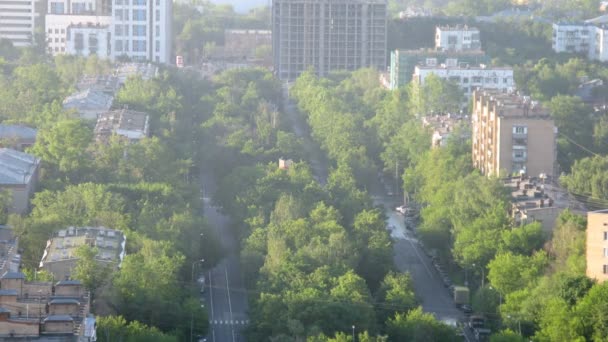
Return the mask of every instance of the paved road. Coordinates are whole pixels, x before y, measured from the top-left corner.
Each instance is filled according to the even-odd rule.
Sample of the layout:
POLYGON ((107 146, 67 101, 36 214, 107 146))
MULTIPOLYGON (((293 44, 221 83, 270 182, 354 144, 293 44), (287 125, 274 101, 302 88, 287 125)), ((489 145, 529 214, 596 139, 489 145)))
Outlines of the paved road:
POLYGON ((219 208, 213 207, 210 200, 206 195, 215 191, 213 178, 208 175, 202 175, 202 187, 201 192, 204 204, 204 215, 211 226, 215 228, 218 239, 226 253, 226 257, 220 261, 216 267, 206 272, 206 291, 204 297, 210 321, 210 330, 206 340, 210 342, 244 342, 243 330, 248 322, 247 310, 248 310, 247 294, 244 289, 240 267, 238 252, 238 244, 231 229, 229 218, 221 214, 219 208))

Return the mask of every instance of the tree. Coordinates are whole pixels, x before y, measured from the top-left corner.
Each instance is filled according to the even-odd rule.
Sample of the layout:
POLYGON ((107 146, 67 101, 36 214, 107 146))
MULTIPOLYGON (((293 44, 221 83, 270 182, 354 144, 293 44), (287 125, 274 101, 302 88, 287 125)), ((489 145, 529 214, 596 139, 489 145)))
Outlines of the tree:
POLYGON ((457 341, 458 339, 455 333, 454 329, 436 320, 432 314, 424 313, 420 307, 419 307, 406 314, 402 313, 397 313, 394 318, 389 319, 386 327, 389 340, 394 341, 430 342, 437 341, 457 341))
POLYGON ((459 86, 451 81, 445 80, 434 74, 425 77, 424 84, 420 84, 414 80, 410 85, 409 92, 412 114, 419 116, 425 116, 433 113, 438 114, 443 114, 451 112, 457 112, 460 110, 463 98, 463 93, 459 86))
POLYGON ((405 313, 414 308, 417 302, 413 288, 413 285, 411 277, 408 273, 399 273, 391 272, 386 275, 379 288, 376 296, 377 302, 382 303, 377 309, 379 322, 386 322, 390 317, 394 317, 396 313, 405 313))
POLYGON ((515 332, 511 330, 508 329, 492 335, 490 338, 490 342, 524 342, 526 341, 524 337, 515 332))
POLYGON ((86 289, 91 292, 92 295, 95 295, 97 289, 102 288, 107 281, 112 269, 113 264, 104 264, 96 258, 99 252, 97 248, 86 245, 82 245, 76 249, 74 256, 77 258, 76 265, 73 270, 72 277, 77 280, 81 281, 86 289))
POLYGON ((97 332, 98 340, 104 342, 122 341, 129 342, 141 342, 145 341, 156 342, 177 342, 178 338, 164 334, 156 328, 148 326, 137 321, 128 322, 123 316, 102 316, 97 318, 97 332))
POLYGON ((548 262, 546 253, 538 252, 534 255, 530 257, 514 254, 511 252, 504 253, 499 253, 488 265, 489 271, 488 278, 493 286, 504 295, 526 287, 529 284, 535 281, 541 274, 548 262))
POLYGON ((53 125, 38 132, 36 143, 31 147, 29 151, 38 157, 40 157, 44 163, 49 165, 52 171, 64 173, 70 178, 77 179, 84 176, 83 171, 89 164, 89 156, 87 149, 92 140, 92 133, 90 129, 86 127, 82 121, 78 120, 65 120, 60 121, 53 125))

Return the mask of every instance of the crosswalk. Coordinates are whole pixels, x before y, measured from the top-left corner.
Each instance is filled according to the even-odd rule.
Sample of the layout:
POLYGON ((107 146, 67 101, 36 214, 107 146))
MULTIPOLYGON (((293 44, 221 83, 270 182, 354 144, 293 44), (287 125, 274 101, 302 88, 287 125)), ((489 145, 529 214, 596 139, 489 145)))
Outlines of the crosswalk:
POLYGON ((209 320, 209 324, 212 325, 245 325, 249 324, 249 320, 209 320))

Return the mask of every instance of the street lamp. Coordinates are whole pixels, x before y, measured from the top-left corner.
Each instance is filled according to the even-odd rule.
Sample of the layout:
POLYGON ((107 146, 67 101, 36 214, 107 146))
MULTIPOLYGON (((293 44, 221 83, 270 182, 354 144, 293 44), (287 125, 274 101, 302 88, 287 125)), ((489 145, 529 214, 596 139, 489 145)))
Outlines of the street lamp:
POLYGON ((194 266, 198 263, 202 263, 206 260, 204 259, 199 259, 201 260, 197 260, 192 263, 192 269, 191 276, 191 280, 194 281, 194 266))
POLYGON ((355 325, 352 325, 352 334, 353 342, 355 342, 355 325))

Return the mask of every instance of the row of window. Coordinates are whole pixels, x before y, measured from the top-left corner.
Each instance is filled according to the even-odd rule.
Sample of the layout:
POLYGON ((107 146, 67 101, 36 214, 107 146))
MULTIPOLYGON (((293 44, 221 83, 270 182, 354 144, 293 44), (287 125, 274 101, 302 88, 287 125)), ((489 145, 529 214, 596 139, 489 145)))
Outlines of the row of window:
MULTIPOLYGON (((125 36, 129 36, 129 30, 130 25, 116 25, 114 30, 115 36, 120 37, 125 36)), ((147 25, 139 25, 135 24, 137 25, 132 25, 132 36, 146 36, 147 29, 147 25)), ((160 26, 156 24, 155 29, 155 36, 158 37, 160 36, 160 26)))
MULTIPOLYGON (((132 9, 132 21, 146 21, 147 15, 147 9, 132 9)), ((114 13, 115 18, 119 20, 129 20, 129 9, 116 9, 114 13)), ((155 10, 155 20, 160 22, 160 10, 155 10)))
MULTIPOLYGON (((147 41, 143 40, 131 40, 131 51, 136 52, 147 52, 147 41)), ((129 41, 115 40, 115 50, 118 52, 129 52, 129 41)), ((160 41, 156 40, 155 43, 155 51, 160 53, 160 41)))
MULTIPOLYGON (((147 5, 147 0, 134 0, 132 1, 132 5, 139 6, 143 6, 147 5)), ((129 6, 131 3, 128 1, 130 0, 115 0, 115 4, 118 5, 124 5, 129 6)), ((155 0, 155 4, 156 6, 160 6, 160 0, 155 0)))

